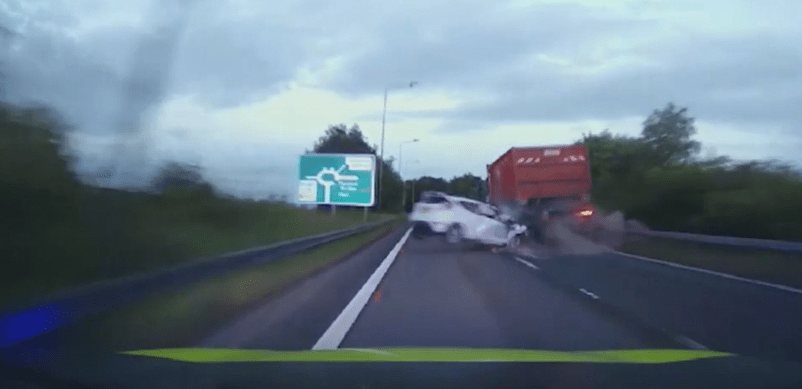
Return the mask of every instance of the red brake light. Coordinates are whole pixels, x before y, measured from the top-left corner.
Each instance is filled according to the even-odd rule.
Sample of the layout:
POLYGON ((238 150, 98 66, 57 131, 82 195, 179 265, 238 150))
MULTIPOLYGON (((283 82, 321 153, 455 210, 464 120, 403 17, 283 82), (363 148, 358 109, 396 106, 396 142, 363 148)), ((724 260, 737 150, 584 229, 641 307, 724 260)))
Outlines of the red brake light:
POLYGON ((579 218, 582 219, 588 219, 592 218, 595 212, 595 210, 591 207, 581 207, 575 211, 575 215, 579 218))

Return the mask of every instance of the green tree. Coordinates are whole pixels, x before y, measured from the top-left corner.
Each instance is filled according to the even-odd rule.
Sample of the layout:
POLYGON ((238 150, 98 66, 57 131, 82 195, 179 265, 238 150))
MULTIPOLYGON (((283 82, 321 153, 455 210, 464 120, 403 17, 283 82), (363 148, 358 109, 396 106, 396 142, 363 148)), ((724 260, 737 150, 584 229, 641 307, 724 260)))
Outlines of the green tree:
POLYGON ((652 165, 661 166, 671 164, 679 164, 689 162, 701 149, 700 143, 691 139, 696 132, 694 124, 694 119, 687 116, 687 108, 678 108, 671 102, 662 110, 656 110, 644 121, 641 135, 642 140, 648 151, 648 155, 652 165))
POLYGON ((484 180, 480 177, 474 175, 469 173, 460 176, 452 178, 448 185, 448 192, 454 195, 465 197, 481 201, 485 200, 486 193, 484 180))
POLYGON ((612 134, 608 128, 598 134, 583 134, 583 138, 576 143, 584 145, 588 149, 590 167, 593 185, 592 190, 593 197, 598 204, 609 209, 621 209, 626 205, 635 202, 636 193, 642 186, 642 182, 645 175, 645 165, 643 161, 645 153, 645 148, 640 138, 612 134))
POLYGON ((162 194, 185 193, 195 193, 214 194, 214 188, 203 176, 202 168, 197 165, 185 164, 177 162, 169 162, 162 167, 157 175, 151 182, 151 188, 156 192, 162 194))
POLYGON ((314 145, 312 151, 315 153, 337 153, 360 154, 377 154, 376 146, 369 145, 366 138, 356 123, 350 129, 344 124, 330 126, 314 145))
POLYGON ((424 176, 414 180, 411 180, 409 186, 410 190, 414 190, 414 196, 410 196, 413 198, 413 203, 418 201, 420 198, 420 194, 427 191, 449 192, 449 182, 442 178, 428 176, 424 176))

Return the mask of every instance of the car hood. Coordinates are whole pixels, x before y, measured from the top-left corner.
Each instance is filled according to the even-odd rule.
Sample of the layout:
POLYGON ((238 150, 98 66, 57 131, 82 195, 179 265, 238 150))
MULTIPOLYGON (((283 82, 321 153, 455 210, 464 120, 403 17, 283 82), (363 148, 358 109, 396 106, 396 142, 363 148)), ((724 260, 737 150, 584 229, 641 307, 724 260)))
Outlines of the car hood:
MULTIPOLYGON (((767 361, 711 350, 661 349, 572 351, 470 348, 388 348, 292 351, 244 349, 183 348, 128 351, 99 357, 79 363, 55 364, 60 370, 48 372, 50 382, 62 385, 40 385, 35 387, 172 388, 347 388, 417 388, 421 387, 454 388, 501 387, 518 388, 570 388, 574 389, 612 387, 621 388, 747 388, 802 387, 802 365, 793 362, 767 361)), ((18 382, 45 382, 43 372, 29 372, 27 377, 13 376, 0 366, 0 385, 5 377, 11 377, 18 382)))

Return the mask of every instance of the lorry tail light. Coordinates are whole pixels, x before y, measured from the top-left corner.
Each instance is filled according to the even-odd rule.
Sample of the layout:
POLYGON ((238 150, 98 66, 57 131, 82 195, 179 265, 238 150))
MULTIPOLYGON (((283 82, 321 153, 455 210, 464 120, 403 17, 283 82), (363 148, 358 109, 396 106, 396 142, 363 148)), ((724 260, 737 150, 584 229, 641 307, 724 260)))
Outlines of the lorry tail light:
POLYGON ((592 218, 594 214, 594 209, 590 208, 583 208, 576 211, 575 214, 580 220, 588 220, 592 218))

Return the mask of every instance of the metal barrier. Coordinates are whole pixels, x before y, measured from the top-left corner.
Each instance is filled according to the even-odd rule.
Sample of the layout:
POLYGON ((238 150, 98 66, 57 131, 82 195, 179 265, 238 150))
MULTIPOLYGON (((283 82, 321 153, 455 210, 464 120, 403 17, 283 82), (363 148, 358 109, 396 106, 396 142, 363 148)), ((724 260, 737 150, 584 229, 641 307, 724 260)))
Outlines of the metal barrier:
POLYGON ((802 253, 802 243, 772 240, 718 236, 693 234, 688 233, 657 231, 647 231, 625 230, 629 234, 633 234, 646 236, 696 242, 702 243, 740 247, 764 249, 802 253))

